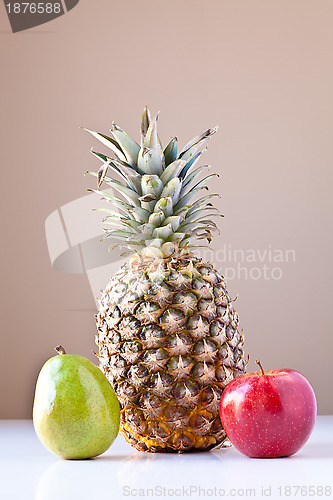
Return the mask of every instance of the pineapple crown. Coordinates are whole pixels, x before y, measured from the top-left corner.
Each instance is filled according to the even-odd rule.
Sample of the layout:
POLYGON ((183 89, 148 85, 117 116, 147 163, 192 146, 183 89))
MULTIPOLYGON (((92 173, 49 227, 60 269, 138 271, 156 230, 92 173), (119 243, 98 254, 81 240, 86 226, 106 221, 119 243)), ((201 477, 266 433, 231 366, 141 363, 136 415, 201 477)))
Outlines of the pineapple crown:
POLYGON ((113 138, 106 135, 85 129, 114 152, 112 157, 91 150, 92 154, 103 162, 98 172, 86 172, 97 177, 97 189, 87 189, 100 195, 121 212, 105 208, 95 209, 108 213, 102 222, 112 227, 103 229, 106 237, 111 237, 120 242, 109 249, 111 250, 117 246, 125 247, 128 251, 150 258, 165 258, 177 253, 185 252, 205 245, 200 244, 200 240, 206 239, 210 243, 213 231, 218 229, 211 217, 220 215, 217 210, 209 201, 215 194, 208 194, 193 201, 197 194, 207 189, 207 181, 217 174, 210 174, 196 182, 201 173, 210 166, 206 165, 194 168, 203 152, 202 147, 216 131, 217 127, 207 130, 187 143, 180 153, 177 152, 178 141, 176 137, 172 138, 164 150, 158 137, 157 128, 158 115, 151 121, 149 109, 145 107, 141 122, 141 141, 140 145, 113 122, 111 131, 113 138), (108 192, 99 190, 103 182, 121 195, 121 199, 108 192), (114 179, 107 175, 108 171, 112 171, 122 178, 123 182, 114 179))

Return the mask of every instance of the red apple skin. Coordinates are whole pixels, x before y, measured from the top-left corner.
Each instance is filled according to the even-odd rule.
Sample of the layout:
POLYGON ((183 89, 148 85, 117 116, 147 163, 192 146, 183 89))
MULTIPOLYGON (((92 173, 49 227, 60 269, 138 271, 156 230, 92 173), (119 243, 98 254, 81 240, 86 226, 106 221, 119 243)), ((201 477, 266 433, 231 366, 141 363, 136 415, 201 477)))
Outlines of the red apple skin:
POLYGON ((223 392, 220 404, 220 415, 222 424, 230 441, 238 451, 250 457, 257 458, 266 458, 290 456, 297 452, 306 442, 310 436, 314 426, 317 412, 317 404, 314 391, 307 379, 299 372, 289 369, 264 371, 264 375, 260 372, 254 372, 238 376, 227 385, 223 392))

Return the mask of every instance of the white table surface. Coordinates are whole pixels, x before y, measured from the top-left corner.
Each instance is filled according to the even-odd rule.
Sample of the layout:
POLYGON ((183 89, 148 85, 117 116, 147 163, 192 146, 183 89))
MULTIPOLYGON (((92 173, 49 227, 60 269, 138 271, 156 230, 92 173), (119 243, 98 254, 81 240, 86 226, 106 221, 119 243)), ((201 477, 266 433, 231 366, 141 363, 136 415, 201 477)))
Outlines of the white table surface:
POLYGON ((43 447, 35 435, 31 421, 19 420, 10 421, 6 420, 0 421, 0 500, 102 500, 146 498, 150 499, 159 498, 168 499, 181 497, 194 499, 231 497, 236 498, 310 498, 333 499, 333 416, 319 416, 313 433, 306 445, 293 457, 278 459, 250 459, 242 455, 232 447, 204 453, 190 454, 156 454, 137 452, 120 436, 105 454, 92 460, 74 461, 65 461, 54 456, 43 447))

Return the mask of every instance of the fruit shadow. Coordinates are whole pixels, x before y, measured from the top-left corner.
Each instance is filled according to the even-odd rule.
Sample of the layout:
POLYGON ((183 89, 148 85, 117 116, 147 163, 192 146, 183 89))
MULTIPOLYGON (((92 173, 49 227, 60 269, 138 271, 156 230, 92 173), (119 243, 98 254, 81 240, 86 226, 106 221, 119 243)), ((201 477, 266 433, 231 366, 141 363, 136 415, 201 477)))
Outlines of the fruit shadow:
POLYGON ((130 455, 122 455, 118 454, 120 455, 103 455, 96 457, 88 459, 82 460, 83 462, 88 460, 96 462, 95 461, 101 462, 103 461, 110 462, 118 462, 130 460, 132 458, 134 458, 130 455))
POLYGON ((97 457, 90 459, 91 460, 100 460, 113 461, 117 460, 138 461, 167 461, 178 457, 178 460, 185 461, 191 459, 191 461, 212 460, 222 460, 229 449, 232 449, 232 446, 226 446, 222 448, 209 451, 199 452, 170 453, 158 452, 154 453, 139 451, 134 450, 132 454, 116 455, 107 454, 97 457))
POLYGON ((298 453, 289 458, 293 459, 294 458, 299 460, 320 459, 333 459, 333 447, 331 444, 323 443, 321 444, 308 446, 306 449, 302 450, 298 453))

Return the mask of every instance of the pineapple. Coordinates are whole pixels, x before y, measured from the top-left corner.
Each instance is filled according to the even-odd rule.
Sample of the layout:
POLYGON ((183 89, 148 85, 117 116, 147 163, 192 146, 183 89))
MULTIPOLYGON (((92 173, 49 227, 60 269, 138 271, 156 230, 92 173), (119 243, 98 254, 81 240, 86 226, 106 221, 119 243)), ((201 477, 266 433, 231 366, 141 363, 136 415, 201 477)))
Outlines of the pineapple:
POLYGON ((115 389, 121 406, 121 433, 137 450, 155 452, 184 452, 208 450, 222 445, 227 438, 219 417, 219 402, 224 387, 233 378, 244 372, 243 336, 238 327, 238 317, 226 288, 223 276, 209 263, 194 255, 194 251, 204 238, 210 243, 213 231, 218 228, 211 218, 219 213, 211 203, 212 194, 196 197, 215 174, 196 180, 208 165, 194 168, 202 153, 202 147, 216 131, 215 127, 196 137, 177 154, 177 138, 173 137, 163 151, 157 132, 157 117, 151 120, 149 110, 144 108, 141 125, 141 145, 136 142, 114 123, 111 130, 113 137, 87 130, 113 151, 112 157, 92 151, 103 163, 98 172, 88 172, 97 178, 97 189, 91 189, 111 204, 111 208, 100 208, 107 214, 102 222, 111 227, 104 228, 105 236, 115 239, 130 255, 129 259, 110 280, 101 296, 99 312, 96 317, 100 367, 115 389), (121 198, 100 189, 103 182, 119 193, 121 198), (124 182, 114 179, 108 175, 109 170, 116 173, 124 182))

